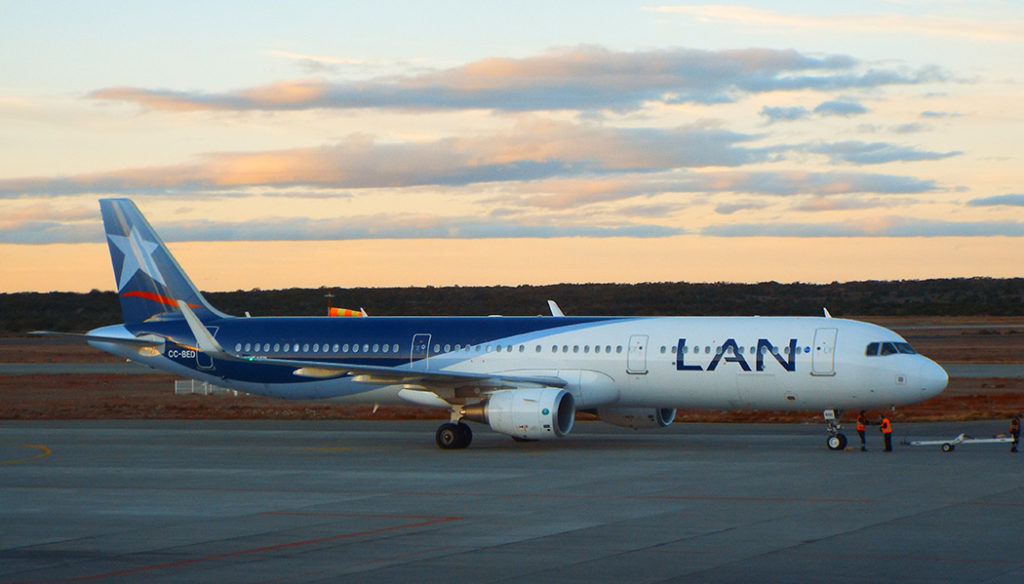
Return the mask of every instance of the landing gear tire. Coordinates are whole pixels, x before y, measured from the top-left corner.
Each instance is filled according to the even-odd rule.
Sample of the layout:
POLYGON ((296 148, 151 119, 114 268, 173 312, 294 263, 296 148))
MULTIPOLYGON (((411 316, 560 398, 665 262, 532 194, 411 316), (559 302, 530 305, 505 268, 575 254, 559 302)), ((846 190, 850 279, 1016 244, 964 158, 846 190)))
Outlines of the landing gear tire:
POLYGON ((435 440, 438 446, 443 449, 463 449, 469 446, 472 440, 472 431, 468 425, 464 423, 445 423, 440 426, 435 434, 435 440))
POLYGON ((951 452, 955 449, 955 445, 949 443, 946 443, 942 444, 941 449, 944 452, 951 452))
POLYGON ((830 450, 844 450, 847 444, 847 439, 845 435, 841 433, 837 433, 837 434, 829 436, 827 439, 827 445, 830 450))

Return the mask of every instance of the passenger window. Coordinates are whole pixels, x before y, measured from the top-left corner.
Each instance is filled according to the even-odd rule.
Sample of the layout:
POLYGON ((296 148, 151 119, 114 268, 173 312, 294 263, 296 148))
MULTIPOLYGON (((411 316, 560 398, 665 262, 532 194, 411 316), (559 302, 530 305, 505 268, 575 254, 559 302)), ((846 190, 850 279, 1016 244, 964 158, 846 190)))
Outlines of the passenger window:
POLYGON ((392 345, 392 352, 397 353, 399 352, 399 345, 396 343, 392 345))
POLYGON ((242 347, 241 343, 236 343, 235 347, 235 351, 239 353, 242 349, 242 347))
POLYGON ((280 351, 280 345, 279 343, 275 343, 273 349, 275 353, 280 351))
POLYGON ((661 346, 660 348, 660 352, 661 354, 665 354, 666 352, 666 348, 665 346, 661 346))
POLYGON ((288 353, 290 350, 290 346, 289 344, 285 344, 284 346, 283 344, 283 351, 284 353, 288 353))
POLYGON ((618 346, 616 346, 616 353, 621 354, 622 352, 623 347, 620 345, 618 346))

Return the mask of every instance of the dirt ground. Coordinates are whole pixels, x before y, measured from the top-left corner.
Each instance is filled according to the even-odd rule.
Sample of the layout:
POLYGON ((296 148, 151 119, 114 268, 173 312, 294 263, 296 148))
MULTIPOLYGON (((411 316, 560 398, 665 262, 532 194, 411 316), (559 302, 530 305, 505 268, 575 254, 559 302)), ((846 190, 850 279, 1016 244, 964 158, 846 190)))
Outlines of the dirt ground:
MULTIPOLYGON (((174 376, 161 374, 77 374, 0 375, 0 419, 366 419, 443 419, 445 413, 429 408, 382 408, 373 414, 371 406, 341 406, 312 401, 296 402, 243 395, 174 395, 174 376)), ((870 318, 863 319, 892 328, 904 336, 918 351, 944 364, 1024 363, 1024 318, 933 317, 929 318, 870 318)), ((953 421, 1003 419, 1024 411, 1024 378, 979 379, 952 378, 946 391, 936 398, 889 412, 893 421, 953 421)), ((0 363, 116 363, 120 359, 83 345, 59 343, 48 340, 0 338, 0 363)), ((821 412, 737 412, 678 410, 677 421, 724 422, 821 423, 821 412)), ((853 418, 856 412, 846 412, 844 419, 853 418)))

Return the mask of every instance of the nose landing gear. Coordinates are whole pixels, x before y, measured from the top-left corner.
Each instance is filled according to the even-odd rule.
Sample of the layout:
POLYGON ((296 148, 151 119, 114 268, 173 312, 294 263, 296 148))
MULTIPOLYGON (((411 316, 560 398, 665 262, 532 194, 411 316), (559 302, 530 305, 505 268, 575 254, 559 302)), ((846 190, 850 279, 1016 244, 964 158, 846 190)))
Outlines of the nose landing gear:
POLYGON ((826 444, 829 450, 838 451, 844 450, 847 444, 847 438, 844 434, 840 432, 841 426, 838 421, 838 417, 842 413, 838 410, 824 410, 824 418, 826 422, 826 428, 829 434, 826 444))

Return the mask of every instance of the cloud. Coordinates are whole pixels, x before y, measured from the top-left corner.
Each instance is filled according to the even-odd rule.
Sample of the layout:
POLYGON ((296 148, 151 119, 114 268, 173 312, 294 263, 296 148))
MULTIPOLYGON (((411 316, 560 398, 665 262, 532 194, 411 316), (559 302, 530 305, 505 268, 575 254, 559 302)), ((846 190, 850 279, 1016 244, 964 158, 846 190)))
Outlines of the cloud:
POLYGON ((807 118, 812 114, 806 107, 780 107, 764 106, 759 114, 770 119, 769 123, 788 121, 794 121, 807 118))
POLYGON ((953 112, 943 112, 928 110, 921 112, 920 117, 925 118, 937 119, 948 118, 955 118, 962 117, 962 114, 957 113, 953 112))
POLYGON ((552 179, 514 185, 507 188, 510 192, 500 200, 508 204, 513 194, 518 205, 557 210, 576 208, 585 205, 623 200, 639 196, 652 197, 658 195, 676 193, 733 193, 778 196, 809 195, 828 196, 865 193, 910 195, 936 191, 941 189, 934 181, 905 176, 871 173, 780 171, 683 171, 668 173, 603 177, 599 179, 552 179))
POLYGON ((1024 206, 1024 194, 1006 194, 982 198, 974 199, 967 203, 968 206, 1024 206))
POLYGON ((697 124, 667 129, 629 129, 594 127, 542 120, 526 120, 505 132, 418 142, 385 143, 365 135, 352 135, 337 143, 320 147, 257 152, 228 152, 205 154, 192 163, 159 167, 138 168, 54 178, 34 177, 0 179, 0 197, 11 198, 32 195, 55 195, 85 193, 181 194, 259 187, 373 188, 430 185, 462 185, 487 182, 536 180, 549 177, 606 174, 616 172, 648 172, 668 169, 712 166, 733 167, 766 160, 774 155, 772 150, 747 148, 741 144, 756 137, 697 124))
POLYGON ((807 151, 828 156, 832 163, 847 163, 863 165, 868 164, 880 164, 899 161, 903 162, 918 161, 940 160, 963 154, 959 151, 943 152, 925 151, 910 147, 881 142, 844 141, 846 142, 828 143, 808 147, 807 151))
POLYGON ((88 95, 91 99, 134 103, 148 109, 175 111, 221 111, 391 108, 412 110, 433 109, 488 109, 516 111, 612 109, 622 111, 637 110, 647 103, 728 103, 743 95, 785 90, 835 90, 922 83, 944 78, 945 74, 933 68, 907 72, 873 69, 862 71, 857 61, 847 55, 809 56, 793 50, 755 49, 712 51, 682 48, 631 52, 614 51, 598 46, 579 46, 552 50, 527 58, 488 58, 450 69, 335 83, 317 79, 294 80, 222 93, 207 93, 120 86, 97 89, 88 95))
POLYGON ((871 110, 856 102, 838 101, 827 101, 818 105, 813 111, 814 113, 825 116, 835 116, 848 117, 867 113, 871 110))
POLYGON ((898 134, 905 134, 916 133, 926 131, 929 129, 927 125, 916 123, 908 123, 896 125, 890 128, 891 131, 898 134))
POLYGON ((889 216, 877 218, 826 223, 753 223, 709 226, 701 231, 703 235, 726 237, 753 237, 758 236, 781 237, 978 237, 1003 236, 1016 237, 1024 236, 1024 223, 1016 221, 984 222, 956 222, 910 218, 902 216, 889 216))
POLYGON ((755 210, 766 208, 768 205, 767 203, 753 202, 726 203, 719 204, 715 208, 715 213, 723 215, 730 215, 740 211, 755 210))
MULTIPOLYGON (((617 237, 650 238, 665 237, 686 233, 684 229, 656 225, 634 224, 609 225, 589 224, 574 224, 552 219, 516 221, 475 217, 451 217, 381 214, 364 216, 348 216, 336 218, 271 218, 240 223, 207 220, 161 223, 158 227, 164 241, 325 241, 383 239, 475 239, 490 238, 617 237)), ((87 224, 36 221, 20 224, 17 228, 0 231, 0 243, 29 244, 99 242, 104 238, 94 221, 87 224)))

